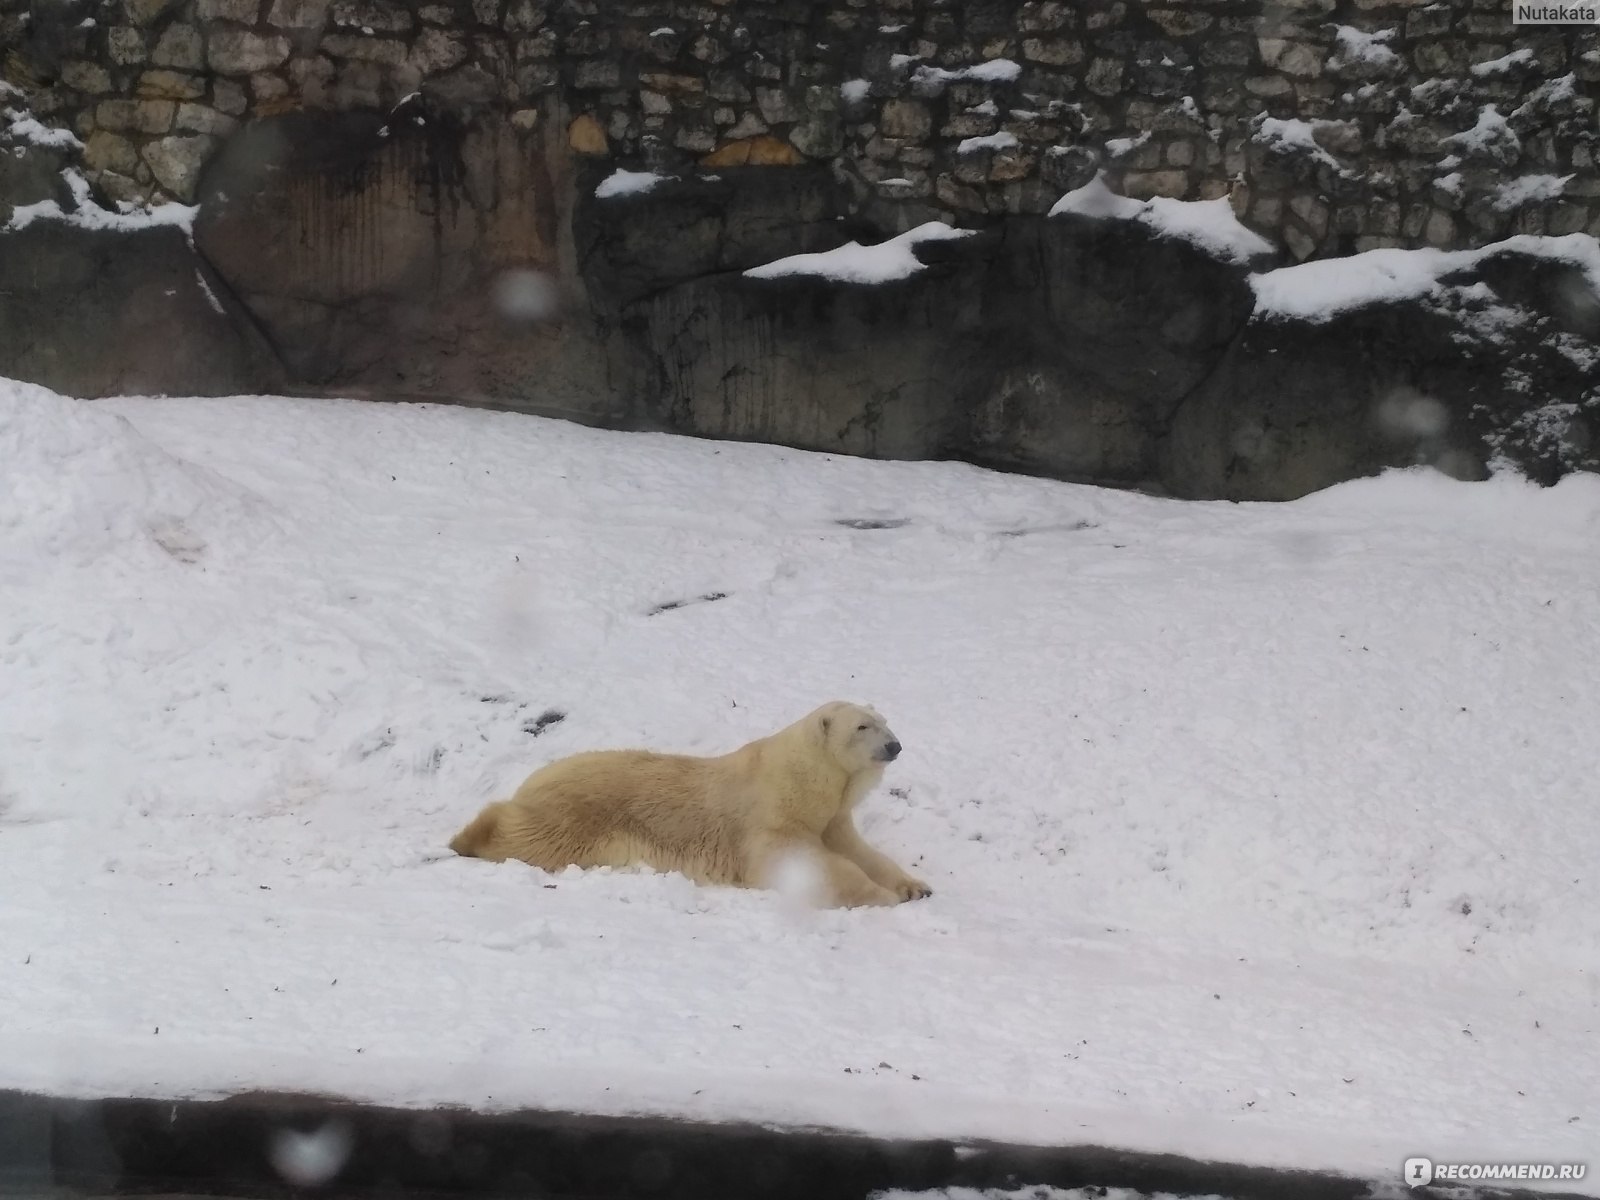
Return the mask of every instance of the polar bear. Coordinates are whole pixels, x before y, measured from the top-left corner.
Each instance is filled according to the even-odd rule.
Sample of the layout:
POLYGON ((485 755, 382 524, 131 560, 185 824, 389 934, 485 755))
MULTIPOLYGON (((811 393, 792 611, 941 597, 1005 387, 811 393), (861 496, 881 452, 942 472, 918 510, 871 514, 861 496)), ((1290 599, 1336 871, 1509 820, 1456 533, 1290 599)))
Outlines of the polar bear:
POLYGON ((551 871, 570 866, 643 866, 682 873, 697 883, 763 888, 782 886, 787 872, 819 878, 822 903, 832 907, 890 905, 931 895, 931 889, 863 840, 852 821, 853 810, 902 749, 881 715, 869 707, 834 700, 782 730, 721 756, 704 757, 617 750, 582 753, 553 762, 532 774, 509 800, 490 804, 449 843, 457 854, 499 861, 514 858, 551 871))

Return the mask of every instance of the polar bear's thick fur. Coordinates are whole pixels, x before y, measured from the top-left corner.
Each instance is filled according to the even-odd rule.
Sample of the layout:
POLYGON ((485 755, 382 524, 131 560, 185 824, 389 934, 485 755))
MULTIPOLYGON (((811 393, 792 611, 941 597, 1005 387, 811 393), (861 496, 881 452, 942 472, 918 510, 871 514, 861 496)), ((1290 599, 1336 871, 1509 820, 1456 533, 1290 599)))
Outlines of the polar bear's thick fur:
POLYGON ((836 700, 787 727, 720 757, 698 757, 629 750, 581 753, 550 764, 532 774, 509 801, 490 804, 449 843, 457 854, 499 861, 517 859, 551 871, 570 866, 642 866, 683 874, 698 883, 754 887, 783 886, 786 878, 811 876, 822 885, 818 899, 829 906, 889 905, 930 895, 930 888, 862 840, 851 819, 854 808, 900 752, 901 745, 876 710, 836 700))

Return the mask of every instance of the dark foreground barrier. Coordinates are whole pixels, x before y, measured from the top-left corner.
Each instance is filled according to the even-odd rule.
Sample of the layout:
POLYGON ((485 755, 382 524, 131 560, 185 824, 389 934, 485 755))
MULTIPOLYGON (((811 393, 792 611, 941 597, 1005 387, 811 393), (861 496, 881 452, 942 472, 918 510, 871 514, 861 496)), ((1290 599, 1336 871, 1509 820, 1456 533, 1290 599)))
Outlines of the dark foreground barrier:
MULTIPOLYGON (((1284 1171, 1093 1147, 1046 1148, 942 1141, 886 1141, 824 1130, 777 1130, 748 1125, 706 1125, 645 1118, 600 1118, 549 1112, 484 1114, 461 1110, 399 1110, 317 1097, 254 1093, 217 1101, 71 1100, 0 1091, 0 1194, 27 1195, 174 1193, 214 1196, 442 1197, 451 1195, 706 1200, 860 1200, 883 1189, 1117 1186, 1144 1191, 1257 1200, 1354 1200, 1398 1190, 1335 1174, 1284 1171)), ((1459 1197, 1464 1193, 1416 1189, 1412 1196, 1459 1197)))

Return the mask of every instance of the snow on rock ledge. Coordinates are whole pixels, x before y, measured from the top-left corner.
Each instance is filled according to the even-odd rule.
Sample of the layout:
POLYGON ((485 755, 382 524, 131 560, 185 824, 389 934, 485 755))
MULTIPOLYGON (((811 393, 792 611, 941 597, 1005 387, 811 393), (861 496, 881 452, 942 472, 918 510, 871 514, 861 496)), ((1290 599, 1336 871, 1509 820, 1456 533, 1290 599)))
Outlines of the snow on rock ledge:
POLYGON ((1596 296, 1600 298, 1600 240, 1582 233, 1556 237, 1520 235, 1471 251, 1380 249, 1340 258, 1314 261, 1258 273, 1250 279, 1256 298, 1256 317, 1323 323, 1341 313, 1369 306, 1426 298, 1439 293, 1441 276, 1475 268, 1491 257, 1508 253, 1565 263, 1580 269, 1596 296))
POLYGON ((1184 201, 1161 197, 1143 201, 1115 194, 1105 183, 1103 172, 1091 182, 1063 196, 1050 210, 1049 216, 1074 215, 1092 218, 1137 221, 1158 235, 1182 239, 1223 262, 1246 264, 1276 252, 1271 243, 1238 222, 1226 197, 1208 201, 1184 201))
POLYGON ((794 255, 746 270, 743 275, 751 278, 768 279, 792 276, 813 276, 844 283, 877 284, 906 279, 925 268, 913 249, 921 242, 952 240, 970 236, 974 231, 956 229, 942 222, 932 221, 876 245, 865 246, 853 241, 829 251, 794 255))
POLYGON ((618 168, 595 188, 594 194, 599 200, 646 193, 676 177, 651 172, 631 171, 618 168))
POLYGON ((37 220, 57 221, 80 229, 128 232, 172 225, 191 235, 199 208, 171 202, 145 207, 128 202, 119 202, 116 210, 104 208, 94 198, 87 182, 78 171, 70 169, 61 173, 73 198, 73 207, 64 207, 58 200, 48 199, 17 207, 0 230, 0 234, 23 229, 37 220))

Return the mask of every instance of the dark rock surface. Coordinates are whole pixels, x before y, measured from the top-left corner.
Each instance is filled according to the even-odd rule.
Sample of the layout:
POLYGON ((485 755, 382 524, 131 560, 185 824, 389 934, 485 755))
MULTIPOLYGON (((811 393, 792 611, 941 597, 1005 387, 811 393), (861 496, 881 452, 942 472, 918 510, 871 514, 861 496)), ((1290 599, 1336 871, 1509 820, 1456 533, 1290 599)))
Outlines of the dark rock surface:
POLYGON ((128 232, 79 228, 59 221, 39 220, 0 235, 0 374, 37 382, 69 394, 92 396, 137 393, 212 395, 269 390, 285 382, 272 356, 255 331, 254 322, 191 246, 184 231, 171 225, 128 232))
POLYGON ((1210 373, 1249 315, 1250 296, 1242 275, 1182 243, 1159 240, 1138 227, 1072 220, 1017 218, 999 231, 917 247, 928 266, 908 279, 864 287, 805 275, 763 280, 728 271, 665 288, 626 308, 622 326, 636 347, 635 390, 664 427, 683 432, 896 458, 957 458, 1068 477, 1137 484, 1154 477, 1153 447, 1180 401, 1210 373))
POLYGON ((196 245, 248 306, 291 375, 303 385, 367 394, 487 401, 515 398, 528 408, 610 416, 617 402, 581 280, 563 266, 566 196, 561 157, 545 154, 541 136, 499 121, 466 121, 419 99, 389 114, 291 114, 252 125, 209 166, 201 185, 196 245), (539 319, 525 318, 526 304, 500 302, 509 273, 539 294, 529 296, 539 319))
POLYGON ((53 200, 60 204, 71 202, 61 171, 70 163, 70 154, 65 150, 28 144, 0 147, 0 226, 11 222, 16 208, 53 200))
POLYGON ((1600 302, 1582 272, 1572 265, 1505 252, 1443 278, 1438 294, 1423 300, 1370 305, 1319 323, 1258 317, 1251 320, 1218 369, 1177 412, 1161 450, 1160 478, 1175 494, 1198 498, 1287 499, 1390 466, 1428 463, 1460 478, 1484 478, 1491 463, 1506 461, 1546 484, 1573 470, 1600 470, 1600 302))

